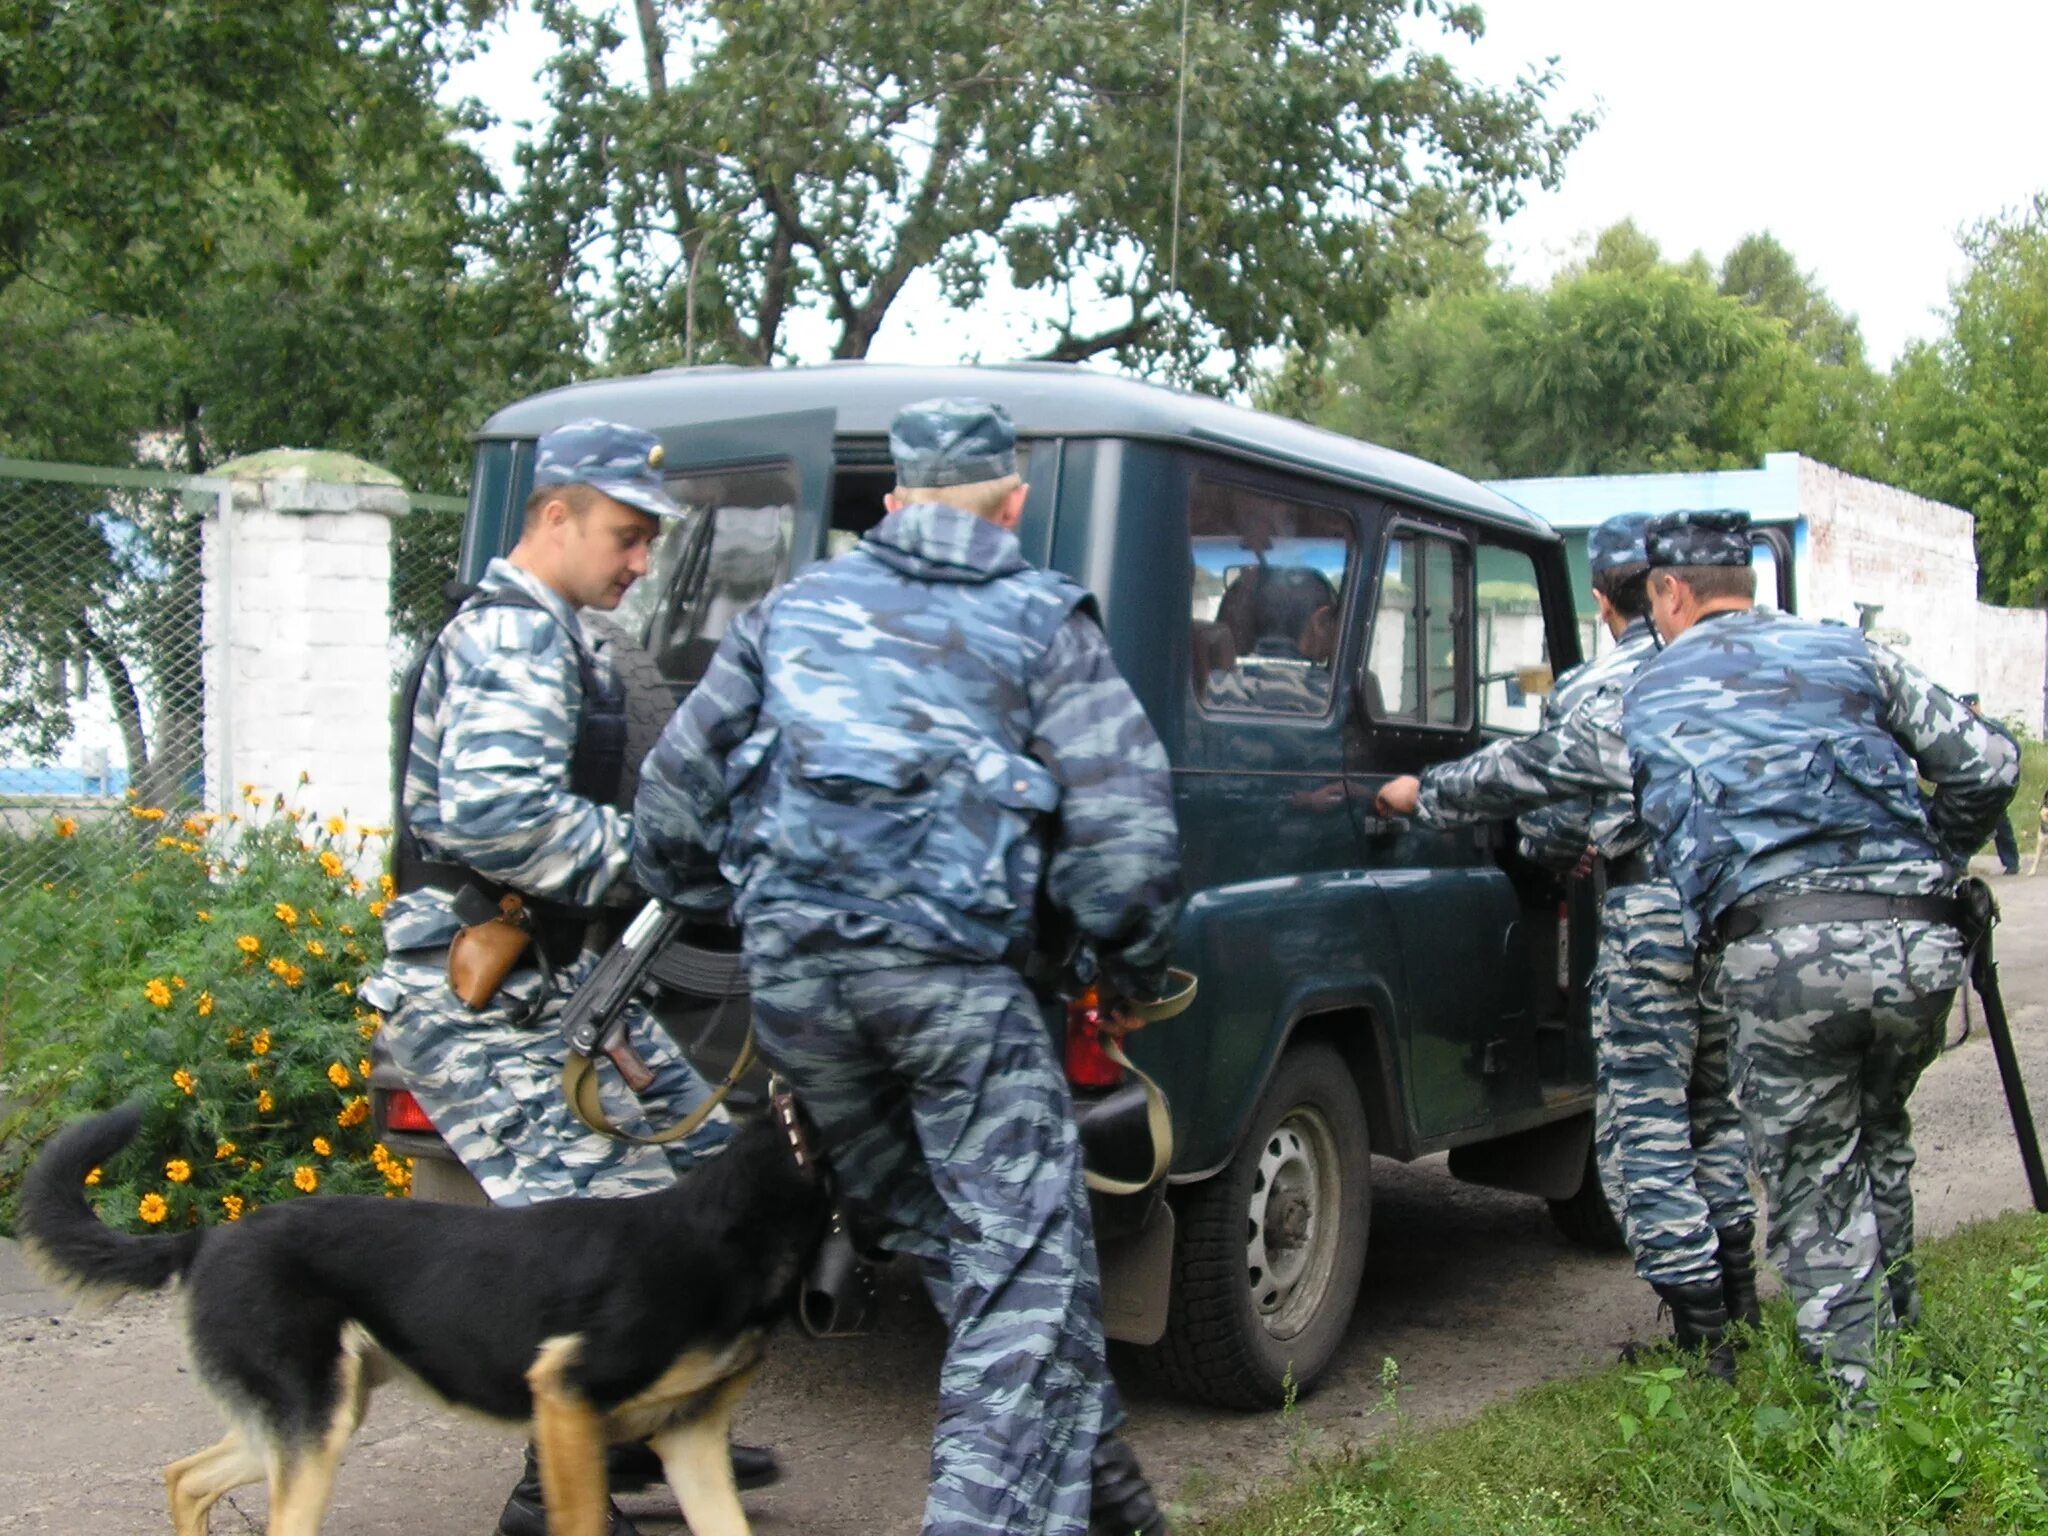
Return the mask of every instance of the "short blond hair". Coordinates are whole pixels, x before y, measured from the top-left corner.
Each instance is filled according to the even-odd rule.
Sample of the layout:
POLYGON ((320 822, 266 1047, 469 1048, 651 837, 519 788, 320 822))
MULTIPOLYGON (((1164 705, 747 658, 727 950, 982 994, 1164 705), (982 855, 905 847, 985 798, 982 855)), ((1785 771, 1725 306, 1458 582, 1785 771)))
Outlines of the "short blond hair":
POLYGON ((574 482, 565 484, 537 487, 530 494, 525 505, 521 536, 538 528, 541 510, 550 502, 559 500, 568 506, 574 516, 580 519, 594 506, 606 499, 604 493, 587 484, 574 482))
POLYGON ((942 503, 986 519, 997 515, 1009 495, 1024 483, 1020 475, 1012 474, 995 480, 979 481, 944 487, 908 487, 898 484, 894 490, 895 497, 904 504, 942 503))
POLYGON ((1681 583, 1691 590, 1695 599, 1702 602, 1729 599, 1754 601, 1756 588, 1755 569, 1748 565, 1736 566, 1717 565, 1713 566, 1678 566, 1653 568, 1650 573, 1652 583, 1660 578, 1681 583))

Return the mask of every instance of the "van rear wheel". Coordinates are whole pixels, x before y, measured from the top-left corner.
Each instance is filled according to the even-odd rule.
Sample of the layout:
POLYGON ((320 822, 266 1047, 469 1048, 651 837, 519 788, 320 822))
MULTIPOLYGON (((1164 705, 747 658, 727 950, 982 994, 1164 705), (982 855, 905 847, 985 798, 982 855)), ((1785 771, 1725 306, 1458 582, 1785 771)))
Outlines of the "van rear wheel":
POLYGON ((1228 1407, 1259 1408, 1277 1405, 1314 1383, 1339 1345, 1350 1320, 1366 1255, 1370 1214, 1370 1150, 1364 1112, 1347 1064, 1333 1047, 1313 1042, 1288 1050, 1259 1104, 1242 1146, 1221 1174, 1175 1192, 1178 1239, 1165 1335, 1144 1353, 1149 1370, 1178 1394, 1228 1407))

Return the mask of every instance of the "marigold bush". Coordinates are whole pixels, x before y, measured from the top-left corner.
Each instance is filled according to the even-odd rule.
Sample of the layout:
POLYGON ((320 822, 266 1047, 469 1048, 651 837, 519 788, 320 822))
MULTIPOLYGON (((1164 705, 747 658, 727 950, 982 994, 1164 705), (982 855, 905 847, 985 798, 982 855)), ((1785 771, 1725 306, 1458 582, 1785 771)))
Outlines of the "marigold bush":
POLYGON ((381 1019, 355 999, 355 988, 381 959, 377 920, 389 888, 351 874, 378 855, 385 831, 317 818, 245 786, 237 815, 176 817, 143 805, 87 826, 58 819, 41 835, 45 881, 0 903, 0 975, 48 974, 48 956, 63 955, 82 982, 62 990, 12 986, 0 1011, 0 1093, 10 1107, 0 1123, 0 1218, 10 1230, 20 1177, 40 1144, 61 1122, 133 1100, 146 1108, 141 1135, 88 1183, 104 1220, 131 1232, 238 1219, 269 1201, 310 1193, 407 1194, 411 1167, 373 1141, 366 1094, 368 1041, 381 1019))

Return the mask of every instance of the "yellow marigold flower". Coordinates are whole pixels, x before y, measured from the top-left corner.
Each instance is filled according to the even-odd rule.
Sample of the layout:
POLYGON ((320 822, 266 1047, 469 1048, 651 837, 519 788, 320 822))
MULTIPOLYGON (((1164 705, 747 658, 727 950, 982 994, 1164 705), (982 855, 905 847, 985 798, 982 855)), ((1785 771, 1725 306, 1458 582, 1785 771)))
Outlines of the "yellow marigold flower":
POLYGON ((266 968, 274 974, 283 976, 289 967, 289 963, 280 955, 275 955, 266 962, 266 968))
POLYGON ((56 836, 60 838, 69 838, 76 834, 79 825, 74 818, 60 816, 55 818, 54 829, 56 836))
POLYGON ((189 1162, 183 1159, 170 1159, 165 1166, 165 1175, 170 1182, 181 1184, 188 1182, 191 1176, 191 1170, 189 1162))
POLYGON ((369 1118, 370 1108, 367 1098, 363 1096, 356 1096, 349 1101, 336 1116, 336 1123, 343 1128, 351 1128, 362 1123, 369 1118))
POLYGON ((214 1001, 209 991, 202 990, 196 1001, 196 1008, 197 1016, 203 1018, 211 1016, 214 1010, 214 1001))
POLYGON ((372 1144, 371 1159, 373 1165, 381 1169, 386 1165, 390 1158, 389 1150, 382 1142, 372 1144))
POLYGON ((321 852, 318 862, 324 873, 331 878, 339 878, 344 872, 343 861, 330 850, 321 852))
POLYGON ((389 899, 395 895, 395 882, 393 876, 387 872, 379 875, 379 887, 385 898, 389 899))
POLYGON ((274 1108, 274 1100, 268 1089, 260 1091, 257 1100, 257 1107, 260 1114, 270 1114, 274 1108))
POLYGON ((167 835, 161 835, 156 840, 157 847, 179 848, 182 843, 181 839, 167 835))
POLYGON ((280 901, 274 905, 274 914, 278 921, 288 927, 294 926, 298 920, 298 914, 295 908, 288 903, 280 901))
POLYGON ((135 819, 153 823, 162 821, 166 814, 164 809, 153 807, 130 806, 130 813, 135 819))
POLYGON ((344 924, 338 925, 337 931, 344 937, 353 937, 356 931, 352 925, 344 924))
POLYGON ((97 1186, 102 1180, 102 1168, 94 1167, 85 1175, 84 1182, 87 1186, 97 1186))
POLYGON ((222 1140, 217 1143, 215 1156, 217 1160, 225 1160, 233 1156, 237 1150, 236 1144, 232 1141, 222 1140))
POLYGON ((313 1138, 311 1145, 316 1154, 322 1157, 327 1157, 331 1155, 332 1149, 331 1143, 323 1136, 313 1138))
POLYGON ((341 816, 331 816, 324 824, 328 834, 337 837, 343 835, 347 829, 347 821, 341 816))
POLYGON ((162 1196, 154 1191, 144 1195, 138 1203, 138 1215, 146 1223, 153 1225, 163 1223, 168 1213, 168 1206, 162 1196))
POLYGON ((309 1166, 300 1165, 295 1168, 293 1175, 293 1183, 296 1188, 305 1193, 311 1193, 316 1190, 319 1182, 317 1172, 309 1166))
POLYGON ((337 1061, 330 1064, 326 1074, 330 1082, 338 1089, 344 1089, 352 1085, 352 1079, 346 1066, 337 1061))
POLYGON ((366 888, 365 883, 358 878, 350 877, 347 888, 350 895, 360 895, 366 888))
POLYGON ((239 1047, 244 1041, 246 1037, 245 1032, 240 1026, 230 1026, 225 1033, 225 1041, 231 1047, 239 1047))
POLYGON ((411 1174, 403 1164, 395 1161, 387 1161, 382 1170, 384 1178, 393 1186, 403 1188, 409 1185, 411 1174))
POLYGON ((287 987, 297 987, 302 982, 304 973, 302 969, 295 965, 287 965, 280 974, 282 979, 287 987))
POLYGON ((367 1040, 373 1037, 379 1028, 379 1024, 375 1020, 358 1024, 358 1032, 360 1037, 367 1040))
POLYGON ((368 1058, 358 1058, 357 1071, 362 1080, 367 1081, 371 1073, 371 1064, 368 1058))
POLYGON ((337 981, 332 988, 340 995, 353 997, 354 993, 353 985, 346 981, 337 981))
POLYGON ((267 1027, 259 1030, 250 1043, 250 1048, 253 1054, 261 1056, 268 1053, 271 1047, 271 1036, 267 1027))
POLYGON ((147 1001, 160 1008, 168 1007, 171 1001, 171 991, 161 978, 152 978, 142 990, 147 1001))
POLYGON ((232 1222, 240 1219, 244 1211, 244 1200, 241 1196, 231 1194, 220 1197, 228 1220, 232 1222))
POLYGON ((318 940, 309 940, 306 946, 307 953, 316 958, 325 957, 327 952, 323 943, 318 940))
POLYGON ((261 1066, 259 1062, 253 1061, 247 1064, 247 1074, 251 1081, 255 1081, 260 1074, 261 1066))
POLYGON ((240 783, 239 790, 243 795, 247 795, 255 793, 257 785, 252 781, 240 783))
POLYGON ((261 948, 260 940, 253 935, 244 934, 238 937, 236 941, 237 948, 245 954, 253 956, 259 953, 261 948))
POLYGON ((382 919, 386 906, 386 901, 378 900, 368 903, 368 912, 371 917, 382 919))
POLYGON ((196 918, 199 922, 209 923, 213 920, 210 911, 202 909, 196 912, 196 918))
POLYGON ((264 1165, 261 1160, 251 1159, 248 1164, 248 1169, 253 1172, 261 1170, 264 1165))
POLYGON ((190 1072, 180 1067, 172 1075, 172 1082, 187 1096, 192 1096, 194 1092, 194 1080, 190 1072))
POLYGON ((319 927, 324 926, 323 921, 317 912, 309 909, 306 915, 308 922, 315 927, 319 927))
POLYGON ((207 828, 207 823, 196 817, 187 817, 181 823, 182 830, 193 836, 203 836, 207 828))

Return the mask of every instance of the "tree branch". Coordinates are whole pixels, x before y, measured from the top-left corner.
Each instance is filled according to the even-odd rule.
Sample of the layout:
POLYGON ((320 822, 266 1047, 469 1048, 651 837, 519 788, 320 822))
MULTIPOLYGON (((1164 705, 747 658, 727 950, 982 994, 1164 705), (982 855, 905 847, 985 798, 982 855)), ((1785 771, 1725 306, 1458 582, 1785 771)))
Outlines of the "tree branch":
POLYGON ((1131 319, 1119 326, 1086 337, 1078 337, 1067 331, 1062 332, 1060 340, 1052 347, 1030 359, 1032 361, 1079 362, 1145 339, 1159 325, 1159 317, 1144 315, 1141 305, 1135 304, 1131 319))

